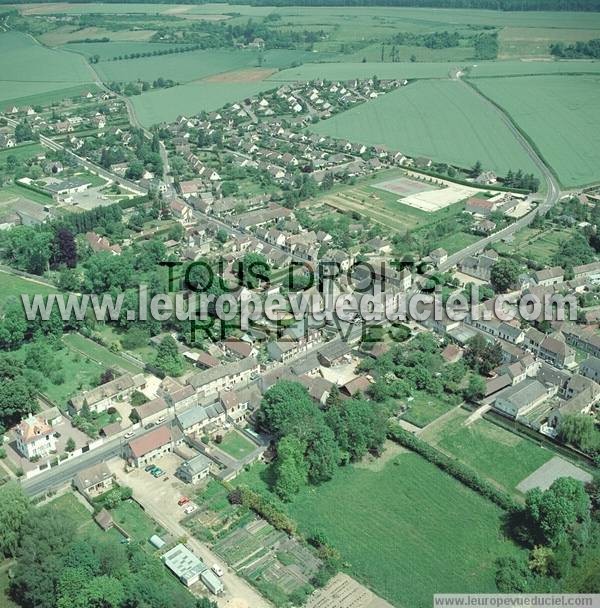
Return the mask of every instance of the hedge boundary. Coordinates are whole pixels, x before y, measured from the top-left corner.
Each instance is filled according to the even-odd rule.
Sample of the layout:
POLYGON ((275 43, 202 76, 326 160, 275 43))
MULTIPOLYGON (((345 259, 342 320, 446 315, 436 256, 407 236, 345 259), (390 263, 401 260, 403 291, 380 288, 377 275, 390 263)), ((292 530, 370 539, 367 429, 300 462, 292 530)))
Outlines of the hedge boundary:
POLYGON ((388 431, 388 438, 418 454, 440 469, 482 496, 490 500, 506 511, 514 510, 517 506, 516 502, 505 492, 497 488, 469 467, 447 456, 429 444, 397 425, 391 425, 388 431))

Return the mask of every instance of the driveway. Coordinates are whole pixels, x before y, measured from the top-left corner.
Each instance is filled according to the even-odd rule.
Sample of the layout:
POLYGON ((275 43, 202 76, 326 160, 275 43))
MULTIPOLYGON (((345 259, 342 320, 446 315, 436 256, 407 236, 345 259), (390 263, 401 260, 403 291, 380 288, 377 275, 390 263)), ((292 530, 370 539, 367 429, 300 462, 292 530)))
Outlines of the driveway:
POLYGON ((107 463, 110 469, 115 475, 119 483, 132 488, 134 497, 144 508, 147 514, 166 530, 175 538, 185 537, 187 546, 208 566, 219 564, 224 568, 225 573, 222 579, 226 590, 222 597, 209 596, 222 608, 271 608, 271 604, 266 600, 244 580, 238 576, 229 568, 209 548, 192 537, 189 530, 180 523, 185 514, 183 508, 177 505, 178 498, 191 494, 192 487, 175 478, 173 474, 181 460, 176 454, 169 454, 153 463, 167 472, 164 477, 156 479, 142 469, 135 469, 126 474, 124 470, 124 462, 120 459, 114 459, 107 463))

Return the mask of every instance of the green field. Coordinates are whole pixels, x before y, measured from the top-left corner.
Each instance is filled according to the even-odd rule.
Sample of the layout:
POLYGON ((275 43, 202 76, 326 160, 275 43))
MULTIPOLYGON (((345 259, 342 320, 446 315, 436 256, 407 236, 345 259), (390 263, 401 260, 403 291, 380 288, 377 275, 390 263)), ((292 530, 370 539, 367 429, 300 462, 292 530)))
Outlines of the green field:
POLYGON ((75 351, 79 351, 93 360, 106 367, 111 367, 123 370, 134 374, 142 371, 140 367, 125 359, 116 353, 112 352, 103 346, 77 333, 71 333, 63 336, 63 340, 68 347, 75 351))
POLYGON ((511 61, 481 62, 472 67, 469 72, 469 77, 475 78, 494 77, 538 75, 571 74, 596 74, 600 73, 600 62, 589 60, 568 60, 564 61, 511 61))
MULTIPOLYGON (((39 44, 32 38, 24 34, 16 32, 1 32, 0 37, 0 73, 3 81, 10 81, 40 84, 39 89, 32 92, 39 93, 43 92, 42 85, 46 84, 46 90, 56 90, 56 84, 60 82, 60 89, 79 83, 92 82, 92 75, 83 58, 75 54, 50 49, 39 44)), ((32 91, 19 90, 19 96, 30 95, 32 91)), ((0 92, 4 98, 7 89, 3 88, 0 92)), ((15 97, 14 88, 11 97, 15 97)))
POLYGON ((371 62, 364 63, 356 62, 324 63, 308 63, 298 67, 292 68, 278 72, 269 77, 269 80, 281 82, 312 80, 322 78, 333 80, 349 80, 355 78, 369 78, 376 74, 379 78, 404 78, 408 79, 423 78, 434 78, 447 79, 453 66, 446 63, 383 63, 371 62))
POLYGON ((0 150, 0 164, 5 164, 8 157, 13 156, 19 160, 25 160, 43 152, 44 148, 39 144, 27 144, 25 145, 20 145, 10 148, 0 150))
POLYGON ((441 238, 435 243, 435 247, 439 247, 445 249, 450 255, 457 252, 481 239, 481 237, 472 233, 458 232, 441 238))
POLYGON ((147 127, 161 122, 174 120, 180 114, 191 116, 204 110, 209 111, 217 109, 228 103, 243 99, 248 96, 273 88, 273 83, 265 81, 242 83, 200 82, 151 92, 131 98, 138 120, 147 127))
MULTIPOLYGON (((502 513, 496 506, 477 495, 415 454, 402 452, 378 471, 352 466, 340 468, 333 480, 318 487, 306 487, 286 508, 304 534, 322 530, 332 545, 340 551, 349 573, 395 605, 407 608, 430 608, 433 592, 494 592, 494 560, 501 555, 515 555, 519 549, 502 539, 499 531, 502 513)), ((258 466, 238 478, 239 482, 253 484, 262 469, 258 466)))
POLYGON ((600 150, 596 144, 600 139, 600 104, 597 97, 600 84, 600 75, 594 76, 547 76, 493 79, 478 79, 475 84, 485 94, 506 110, 521 129, 531 138, 542 155, 555 171, 562 184, 568 186, 582 185, 600 180, 600 150))
MULTIPOLYGON (((172 79, 177 82, 184 83, 201 79, 219 73, 248 68, 258 67, 258 51, 228 49, 197 50, 195 51, 151 57, 116 61, 106 61, 98 63, 94 67, 104 81, 133 81, 138 79, 152 81, 160 77, 172 79)), ((263 60, 262 67, 274 69, 291 65, 293 62, 304 60, 311 55, 303 51, 287 50, 272 50, 263 52, 263 60)))
POLYGON ((234 430, 223 437, 223 439, 219 445, 217 447, 235 459, 239 460, 250 454, 256 447, 253 443, 238 432, 234 430))
POLYGON ((433 159, 469 167, 479 160, 483 167, 504 174, 510 169, 520 168, 526 172, 536 172, 535 166, 494 109, 466 85, 457 81, 441 81, 427 80, 414 83, 345 112, 317 124, 313 130, 321 134, 342 138, 349 138, 369 144, 382 144, 410 155, 423 155, 433 159))
POLYGON ((534 441, 523 438, 484 419, 478 420, 467 427, 463 425, 469 413, 461 410, 453 413, 452 417, 444 421, 443 426, 435 430, 435 437, 431 439, 439 448, 464 462, 510 491, 514 491, 516 485, 555 455, 548 450, 537 445, 534 441))
POLYGON ((12 183, 14 184, 7 185, 0 188, 0 203, 17 198, 24 198, 45 205, 55 205, 54 200, 49 195, 29 189, 18 184, 12 183))
POLYGON ((112 514, 114 519, 128 534, 133 540, 144 543, 148 541, 151 536, 155 534, 164 534, 164 530, 148 517, 137 503, 132 500, 127 500, 122 502, 113 510, 112 514))
POLYGON ((525 228, 515 233, 513 242, 507 243, 497 243, 496 248, 499 253, 510 254, 516 253, 544 265, 552 265, 554 256, 558 250, 561 243, 573 236, 573 229, 561 229, 551 228, 547 230, 543 230, 530 228, 525 228))
POLYGON ((9 298, 14 298, 21 301, 21 293, 32 296, 36 294, 46 295, 50 293, 56 293, 58 290, 46 285, 18 276, 0 270, 0 311, 9 298))
POLYGON ((450 410, 452 406, 446 402, 443 398, 436 397, 424 392, 418 392, 412 396, 413 400, 406 403, 409 407, 408 411, 402 415, 403 419, 421 428, 426 426, 450 410))

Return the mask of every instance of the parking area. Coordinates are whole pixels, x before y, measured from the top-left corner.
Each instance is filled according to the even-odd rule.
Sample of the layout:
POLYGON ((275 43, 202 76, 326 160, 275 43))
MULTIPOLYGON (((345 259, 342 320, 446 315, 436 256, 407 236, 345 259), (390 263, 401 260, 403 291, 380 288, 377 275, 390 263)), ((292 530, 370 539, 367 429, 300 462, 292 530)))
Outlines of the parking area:
POLYGON ((544 490, 548 489, 557 478, 564 477, 570 477, 581 481, 587 483, 592 480, 592 476, 584 470, 557 456, 556 456, 541 466, 517 485, 517 489, 524 493, 532 489, 537 488, 544 490))

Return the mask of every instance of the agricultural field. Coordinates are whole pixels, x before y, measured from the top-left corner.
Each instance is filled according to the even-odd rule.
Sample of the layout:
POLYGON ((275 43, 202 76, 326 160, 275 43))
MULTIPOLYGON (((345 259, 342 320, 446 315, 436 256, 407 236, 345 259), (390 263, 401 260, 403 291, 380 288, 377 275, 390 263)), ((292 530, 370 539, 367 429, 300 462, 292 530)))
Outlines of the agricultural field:
POLYGON ((543 464, 552 458, 553 452, 538 445, 533 441, 523 438, 484 419, 479 419, 468 426, 464 424, 470 413, 463 410, 457 410, 434 431, 434 436, 426 438, 443 451, 461 460, 504 488, 513 493, 519 483, 543 464))
POLYGON ((600 76, 564 76, 543 76, 522 78, 482 79, 476 81, 477 88, 508 112, 517 125, 528 135, 547 162, 553 168, 562 184, 566 186, 578 186, 597 181, 600 152, 595 144, 600 138, 600 104, 595 100, 600 82, 600 76))
MULTIPOLYGON (((101 78, 105 81, 132 81, 139 80, 152 81, 160 77, 172 79, 177 82, 184 83, 199 80, 212 75, 239 69, 259 66, 259 57, 257 51, 230 49, 213 49, 186 52, 173 54, 116 61, 102 61, 94 66, 101 78)), ((263 52, 262 67, 275 69, 288 66, 295 62, 305 59, 308 53, 302 51, 288 50, 273 50, 263 52)), ((155 49, 159 49, 160 45, 155 45, 155 49)))
POLYGON ((581 74, 596 74, 600 73, 600 62, 591 60, 542 61, 521 61, 509 60, 507 61, 498 61, 480 62, 469 67, 468 74, 468 78, 485 78, 515 76, 542 75, 553 75, 562 74, 566 75, 581 74))
POLYGON ((312 130, 320 134, 343 138, 352 132, 354 140, 369 144, 382 144, 406 154, 429 157, 436 161, 454 163, 464 167, 469 167, 479 160, 483 167, 504 174, 510 169, 520 168, 527 173, 536 172, 535 166, 495 110, 466 85, 458 81, 441 81, 427 80, 414 83, 382 96, 371 102, 349 110, 317 124, 312 130))
MULTIPOLYGON (((307 535, 320 530, 341 553, 349 574, 395 605, 414 608, 430 608, 434 592, 490 592, 494 592, 494 561, 499 556, 516 555, 519 550, 499 535, 502 513, 498 508, 415 454, 403 452, 376 470, 354 465, 339 470, 333 480, 322 485, 317 489, 306 487, 284 508, 298 522, 301 532, 307 535)), ((254 485, 264 489, 264 483, 260 478, 264 468, 255 465, 249 473, 241 475, 236 483, 254 485)))
MULTIPOLYGON (((2 80, 15 82, 34 83, 39 86, 35 91, 21 89, 20 85, 13 89, 11 97, 15 97, 15 90, 19 90, 19 96, 25 96, 34 93, 56 90, 58 85, 63 89, 79 83, 85 83, 93 81, 93 75, 83 58, 77 55, 49 49, 36 42, 33 38, 18 32, 1 32, 0 37, 0 64, 2 71, 2 80), (44 83, 46 88, 41 88, 44 83)), ((0 92, 1 97, 8 99, 7 92, 3 88, 0 92)))
POLYGON ((150 126, 166 121, 171 121, 181 114, 189 116, 194 115, 203 110, 209 111, 217 109, 228 103, 243 99, 248 96, 273 88, 270 82, 262 81, 252 81, 245 83, 208 82, 204 81, 150 92, 131 98, 132 103, 138 120, 145 126, 150 126))

